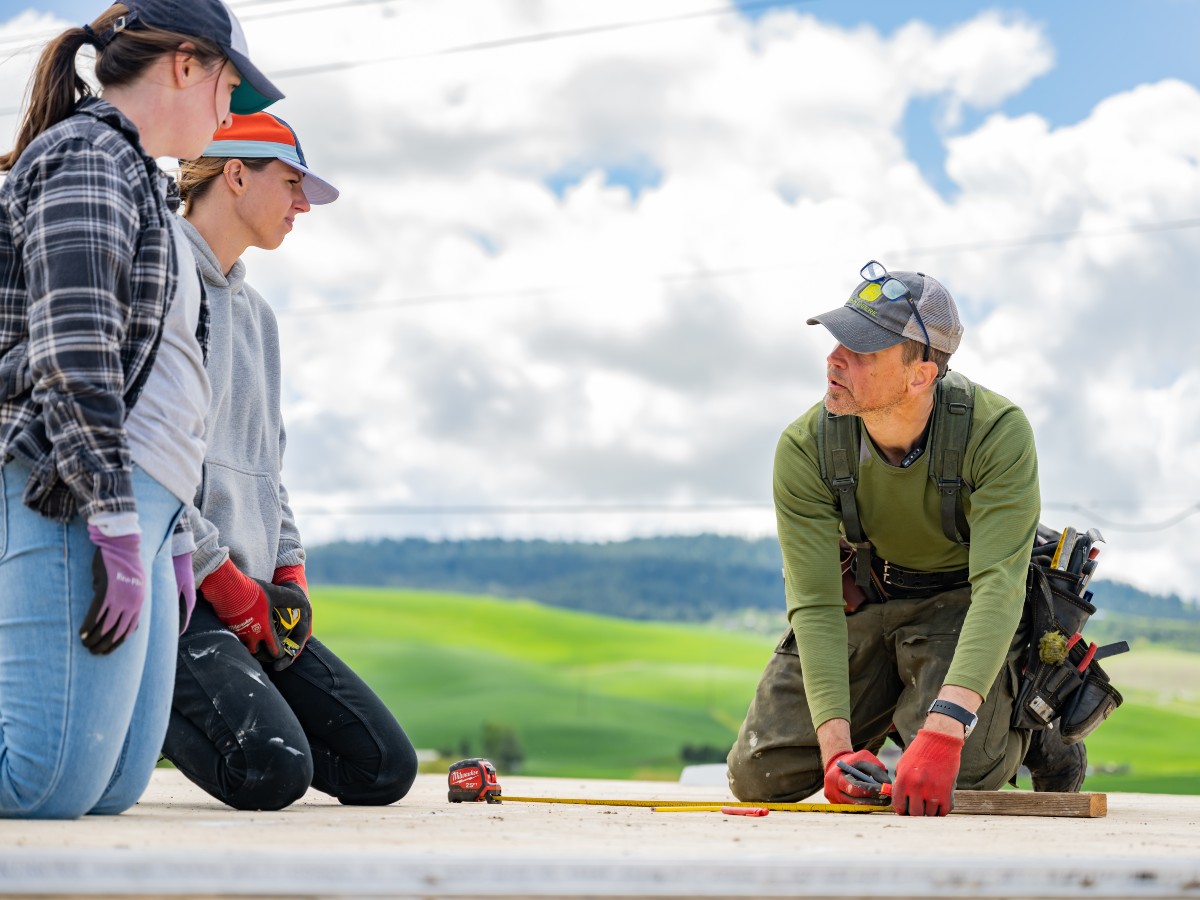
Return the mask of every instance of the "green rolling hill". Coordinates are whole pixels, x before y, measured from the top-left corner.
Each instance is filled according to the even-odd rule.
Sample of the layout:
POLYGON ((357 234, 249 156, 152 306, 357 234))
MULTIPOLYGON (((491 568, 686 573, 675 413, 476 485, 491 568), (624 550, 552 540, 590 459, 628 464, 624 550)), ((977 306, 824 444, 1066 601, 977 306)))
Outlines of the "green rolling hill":
MULTIPOLYGON (((677 779, 684 745, 723 751, 729 746, 774 644, 770 638, 718 630, 707 626, 611 618, 522 601, 421 591, 323 586, 314 588, 317 634, 358 670, 389 704, 418 747, 443 749, 455 757, 479 752, 485 722, 512 729, 524 751, 523 775, 677 779)), ((1100 770, 1086 783, 1089 789, 1200 793, 1200 690, 1200 660, 1200 655, 1139 645, 1133 653, 1107 661, 1106 666, 1128 700, 1088 742, 1090 761, 1100 770)))

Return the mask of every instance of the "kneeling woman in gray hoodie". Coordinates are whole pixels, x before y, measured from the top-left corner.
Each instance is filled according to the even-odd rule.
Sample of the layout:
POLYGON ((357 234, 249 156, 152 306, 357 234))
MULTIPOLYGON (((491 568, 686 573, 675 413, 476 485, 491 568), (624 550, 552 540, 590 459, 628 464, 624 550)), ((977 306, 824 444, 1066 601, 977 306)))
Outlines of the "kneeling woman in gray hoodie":
POLYGON ((268 303, 246 283, 241 255, 250 245, 273 250, 283 241, 298 214, 337 198, 338 191, 309 171, 294 131, 281 119, 264 113, 233 117, 233 124, 217 133, 202 158, 184 163, 179 184, 186 211, 183 226, 198 264, 211 308, 211 330, 206 368, 212 387, 202 482, 189 516, 195 533, 194 574, 202 598, 180 642, 173 702, 164 753, 193 783, 238 809, 280 809, 300 798, 311 785, 347 804, 388 804, 406 795, 416 775, 416 754, 409 739, 383 703, 355 673, 314 636, 304 568, 305 553, 280 476, 285 439, 280 409, 280 360, 277 321, 268 303))

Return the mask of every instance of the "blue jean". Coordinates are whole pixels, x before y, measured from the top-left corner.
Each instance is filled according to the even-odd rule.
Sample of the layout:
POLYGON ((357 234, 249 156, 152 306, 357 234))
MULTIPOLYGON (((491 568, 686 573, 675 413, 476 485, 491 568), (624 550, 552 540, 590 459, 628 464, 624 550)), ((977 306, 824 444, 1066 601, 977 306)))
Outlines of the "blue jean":
POLYGON ((0 467, 0 818, 74 818, 86 814, 117 814, 133 805, 146 787, 160 751, 170 711, 179 620, 178 596, 171 557, 171 534, 182 507, 180 501, 136 466, 133 479, 142 534, 141 554, 148 577, 147 595, 137 630, 110 655, 93 655, 80 642, 79 629, 93 598, 92 567, 94 549, 81 516, 59 524, 26 508, 21 499, 30 469, 16 459, 0 467))

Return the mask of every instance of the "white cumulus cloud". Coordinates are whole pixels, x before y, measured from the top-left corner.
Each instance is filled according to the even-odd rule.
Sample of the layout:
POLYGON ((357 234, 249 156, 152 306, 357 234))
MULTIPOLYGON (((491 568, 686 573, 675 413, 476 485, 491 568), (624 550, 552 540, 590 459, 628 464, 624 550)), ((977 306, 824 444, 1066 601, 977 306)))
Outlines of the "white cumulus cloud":
MULTIPOLYGON (((914 21, 891 32, 835 26, 804 10, 779 9, 753 22, 731 14, 583 34, 595 25, 693 13, 692 0, 615 0, 602 6, 554 0, 495 0, 466 7, 455 0, 415 1, 304 15, 244 17, 253 56, 290 95, 273 110, 296 126, 313 167, 343 189, 340 201, 305 215, 280 251, 249 253, 250 279, 278 309, 283 330, 289 434, 287 481, 309 540, 382 533, 539 535, 596 538, 681 530, 771 534, 770 463, 778 431, 820 397, 830 336, 804 319, 843 302, 867 258, 935 274, 959 300, 968 330, 954 367, 1025 406, 1038 433, 1046 522, 1087 526, 1111 522, 1102 574, 1195 596, 1188 571, 1200 561, 1189 524, 1145 534, 1116 526, 1165 521, 1198 501, 1196 363, 1192 342, 1197 230, 1172 226, 1131 232, 1130 225, 1179 222, 1195 217, 1200 92, 1181 81, 1142 85, 1104 100, 1081 122, 1059 127, 1036 115, 1006 117, 998 108, 1054 65, 1054 46, 1027 16, 983 12, 945 29, 914 21), (993 113, 974 129, 946 138, 949 197, 928 184, 904 142, 905 111, 930 97, 940 102, 936 129, 958 132, 964 108, 993 113), (442 508, 576 504, 594 511, 568 514, 327 515, 328 509, 392 504, 442 508), (602 508, 660 503, 748 505, 687 514, 602 508), (499 39, 570 32, 575 35, 486 48, 499 39), (337 69, 340 61, 387 59, 391 62, 337 69)), ((19 60, 0 66, 0 95, 17 103, 27 70, 19 60)), ((0 32, 31 30, 26 18, 0 32)))

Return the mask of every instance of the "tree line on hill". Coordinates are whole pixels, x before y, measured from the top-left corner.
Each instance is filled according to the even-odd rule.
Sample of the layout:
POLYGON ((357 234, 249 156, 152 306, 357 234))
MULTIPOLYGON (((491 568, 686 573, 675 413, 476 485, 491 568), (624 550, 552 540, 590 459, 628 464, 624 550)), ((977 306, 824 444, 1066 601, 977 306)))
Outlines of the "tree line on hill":
MULTIPOLYGON (((751 609, 784 614, 781 552, 775 538, 752 540, 725 536, 701 535, 642 538, 602 544, 596 543, 483 539, 438 542, 415 538, 331 543, 310 548, 306 565, 308 579, 315 583, 386 586, 529 598, 550 605, 635 619, 704 622, 731 612, 751 609)), ((1200 636, 1200 605, 1184 601, 1178 595, 1153 595, 1121 582, 1093 582, 1099 621, 1111 615, 1157 621, 1164 634, 1173 630, 1161 620, 1170 620, 1200 636)))

